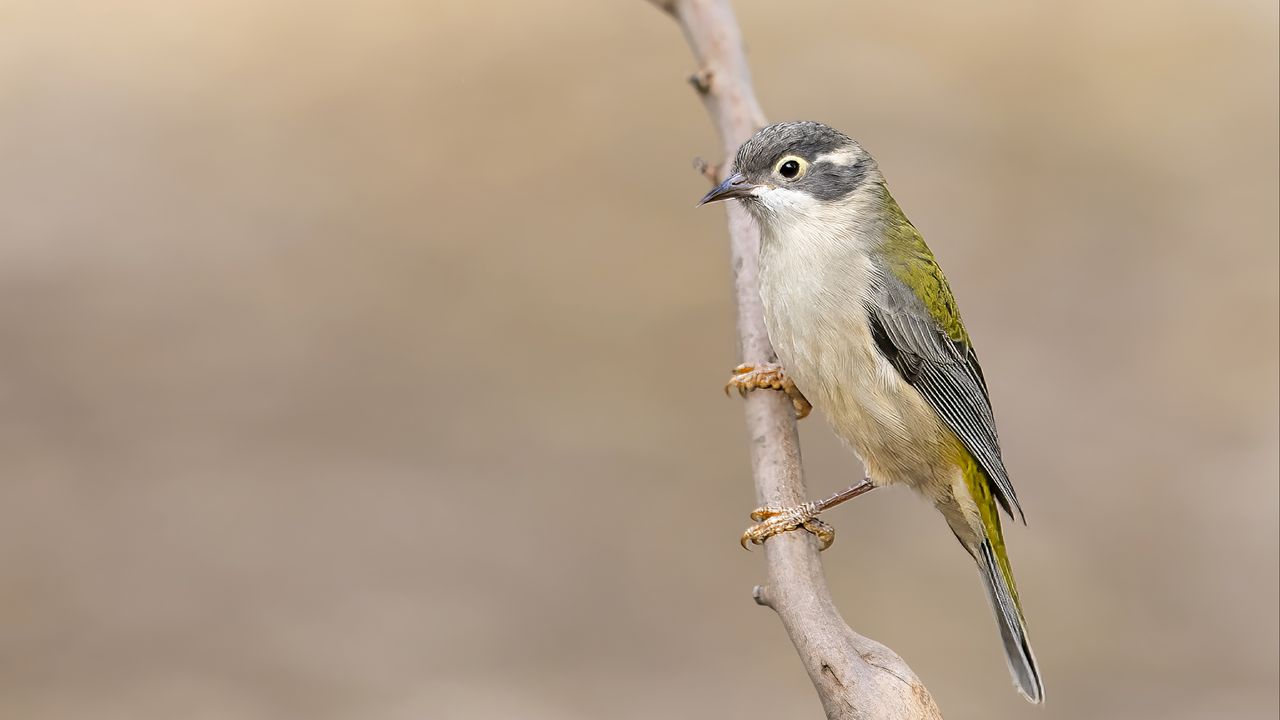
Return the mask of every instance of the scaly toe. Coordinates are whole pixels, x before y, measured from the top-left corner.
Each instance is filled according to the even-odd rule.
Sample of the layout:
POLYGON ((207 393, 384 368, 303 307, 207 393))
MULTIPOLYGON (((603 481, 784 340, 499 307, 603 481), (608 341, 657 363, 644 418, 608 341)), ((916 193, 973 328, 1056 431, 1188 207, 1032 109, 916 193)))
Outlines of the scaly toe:
POLYGON ((788 508, 780 508, 769 506, 758 508, 752 512, 751 518, 758 523, 750 527, 743 533, 740 542, 745 549, 749 549, 748 543, 757 545, 761 544, 770 537, 802 527, 819 538, 820 550, 829 547, 834 538, 834 530, 824 522, 816 519, 817 505, 811 502, 799 506, 788 508))
POLYGON ((786 508, 775 506, 763 506, 757 508, 750 513, 750 518, 757 523, 761 523, 768 519, 779 515, 785 512, 786 508))
POLYGON ((796 413, 796 419, 801 420, 808 416, 812 410, 812 406, 803 395, 799 395, 797 390, 797 394, 792 396, 793 405, 796 413))
POLYGON ((812 406, 781 367, 772 363, 760 365, 740 364, 733 369, 731 378, 724 387, 726 396, 735 388, 743 398, 750 392, 759 389, 764 389, 784 392, 791 399, 797 419, 802 419, 810 414, 812 406))
POLYGON ((835 535, 835 530, 831 525, 815 517, 804 522, 802 526, 816 537, 819 543, 819 552, 823 551, 827 549, 834 543, 835 535))

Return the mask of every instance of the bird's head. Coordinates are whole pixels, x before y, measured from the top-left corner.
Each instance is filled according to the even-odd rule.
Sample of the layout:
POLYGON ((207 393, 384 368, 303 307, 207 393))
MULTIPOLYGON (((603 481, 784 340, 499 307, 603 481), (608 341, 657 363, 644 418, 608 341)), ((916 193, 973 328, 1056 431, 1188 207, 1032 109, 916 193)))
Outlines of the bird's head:
POLYGON ((701 199, 700 205, 730 199, 739 199, 750 213, 763 222, 784 222, 797 215, 825 215, 824 210, 836 210, 854 201, 856 191, 872 183, 883 182, 874 159, 854 140, 829 126, 813 121, 778 123, 759 130, 739 148, 732 170, 724 181, 701 199))

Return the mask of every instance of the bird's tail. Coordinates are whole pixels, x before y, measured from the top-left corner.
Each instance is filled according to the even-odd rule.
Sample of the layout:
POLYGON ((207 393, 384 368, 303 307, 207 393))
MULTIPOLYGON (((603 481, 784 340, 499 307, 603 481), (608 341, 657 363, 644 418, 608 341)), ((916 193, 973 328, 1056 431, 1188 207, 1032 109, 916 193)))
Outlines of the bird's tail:
POLYGON ((958 453, 961 471, 978 511, 978 527, 969 524, 973 520, 959 521, 968 527, 952 527, 958 537, 977 562, 1000 630, 1008 664, 1017 688, 1028 701, 1038 704, 1044 701, 1044 688, 1039 669, 1028 639, 1025 621, 1004 542, 998 507, 985 472, 966 450, 958 453))
POLYGON ((977 554, 978 563, 1001 634, 1008 664, 1018 690, 1029 701, 1036 704, 1044 701, 1044 688, 1036 660, 1028 639, 1025 624, 1009 564, 1001 542, 994 543, 989 539, 984 539, 977 554))

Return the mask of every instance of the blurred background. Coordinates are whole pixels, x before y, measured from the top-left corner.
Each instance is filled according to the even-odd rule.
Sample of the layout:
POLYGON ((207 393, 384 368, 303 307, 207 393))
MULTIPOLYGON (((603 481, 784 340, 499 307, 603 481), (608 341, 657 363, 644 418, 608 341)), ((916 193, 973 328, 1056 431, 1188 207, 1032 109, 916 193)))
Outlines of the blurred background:
MULTIPOLYGON (((716 135, 684 78, 695 68, 677 26, 645 2, 70 2, 0 2, 0 704, 2 718, 575 718, 820 717, 820 705, 776 617, 749 599, 764 562, 736 546, 754 503, 740 404, 719 392, 736 357, 723 210, 692 207, 707 186, 690 159, 719 159, 716 135)), ((1012 474, 1031 522, 1009 538, 1050 700, 1033 711, 1013 692, 976 572, 933 509, 904 489, 876 493, 831 513, 841 537, 824 559, 839 606, 855 628, 902 653, 951 718, 1240 720, 1277 717, 1277 344, 1277 5, 1263 1, 892 3, 738 2, 761 100, 771 119, 817 118, 850 132, 878 156, 897 197, 943 261, 983 357, 1012 474)), ((801 427, 811 496, 859 479, 860 467, 816 415, 801 427)))

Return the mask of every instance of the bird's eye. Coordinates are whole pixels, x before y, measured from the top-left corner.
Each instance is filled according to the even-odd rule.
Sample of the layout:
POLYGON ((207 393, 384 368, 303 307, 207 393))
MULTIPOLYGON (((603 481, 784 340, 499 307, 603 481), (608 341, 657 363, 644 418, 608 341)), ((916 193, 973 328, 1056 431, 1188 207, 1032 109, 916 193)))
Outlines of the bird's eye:
POLYGON ((780 176, 789 180, 793 180, 803 175, 807 168, 807 162, 801 158, 794 156, 788 156, 781 159, 775 167, 775 172, 780 176))

